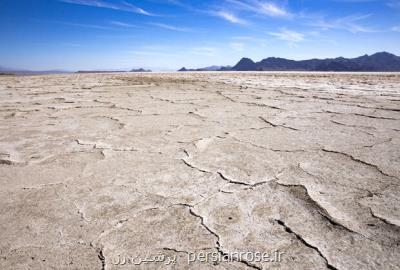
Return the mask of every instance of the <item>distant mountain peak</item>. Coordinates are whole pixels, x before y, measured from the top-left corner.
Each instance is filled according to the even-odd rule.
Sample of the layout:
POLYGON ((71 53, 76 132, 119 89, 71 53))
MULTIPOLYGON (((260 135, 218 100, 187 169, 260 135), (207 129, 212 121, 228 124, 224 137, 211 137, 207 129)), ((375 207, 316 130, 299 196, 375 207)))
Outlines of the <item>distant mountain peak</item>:
POLYGON ((150 69, 138 68, 134 69, 131 69, 130 72, 152 72, 150 69))
POLYGON ((229 66, 222 66, 212 65, 214 66, 203 67, 205 68, 192 69, 188 69, 184 67, 178 70, 180 72, 193 71, 222 71, 229 70, 232 68, 229 66))
POLYGON ((395 55, 390 53, 383 51, 385 52, 378 52, 369 56, 370 57, 390 57, 388 58, 398 57, 395 55))
POLYGON ((244 57, 239 61, 239 63, 248 64, 255 64, 255 63, 252 59, 244 57))
POLYGON ((394 54, 384 51, 380 52, 378 52, 372 55, 387 55, 396 56, 394 54))
POLYGON ((244 57, 231 69, 239 71, 254 70, 255 70, 256 66, 256 64, 253 60, 249 58, 244 57))

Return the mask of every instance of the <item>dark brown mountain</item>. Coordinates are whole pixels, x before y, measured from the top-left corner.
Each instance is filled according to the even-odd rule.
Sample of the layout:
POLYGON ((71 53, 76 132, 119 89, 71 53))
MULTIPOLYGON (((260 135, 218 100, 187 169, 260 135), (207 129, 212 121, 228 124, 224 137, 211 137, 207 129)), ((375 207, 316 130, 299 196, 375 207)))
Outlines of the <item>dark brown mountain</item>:
POLYGON ((149 69, 139 68, 137 69, 133 69, 129 71, 131 72, 153 72, 149 69))

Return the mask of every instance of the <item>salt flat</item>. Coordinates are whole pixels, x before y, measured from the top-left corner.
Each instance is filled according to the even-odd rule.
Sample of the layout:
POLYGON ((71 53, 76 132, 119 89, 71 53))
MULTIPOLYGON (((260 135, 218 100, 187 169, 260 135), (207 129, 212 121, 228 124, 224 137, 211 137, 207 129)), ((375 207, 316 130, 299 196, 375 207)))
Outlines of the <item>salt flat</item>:
POLYGON ((0 76, 0 269, 400 269, 400 74, 257 73, 226 73, 77 74, 17 77, 0 76), (282 256, 280 261, 256 260, 250 256, 234 257, 233 252, 261 253, 279 251, 282 256), (213 252, 230 258, 188 261, 189 255, 213 252))

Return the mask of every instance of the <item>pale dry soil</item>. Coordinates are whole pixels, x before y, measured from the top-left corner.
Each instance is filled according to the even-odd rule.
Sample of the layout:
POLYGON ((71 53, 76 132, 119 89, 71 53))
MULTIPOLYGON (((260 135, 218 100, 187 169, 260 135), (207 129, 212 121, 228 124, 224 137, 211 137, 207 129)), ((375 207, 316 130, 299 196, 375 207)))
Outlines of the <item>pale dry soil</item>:
POLYGON ((17 77, 1 76, 0 84, 0 269, 341 269, 400 269, 400 74, 249 73, 173 73, 169 74, 83 74, 17 77), (226 255, 235 252, 269 252, 274 250, 284 253, 281 262, 255 262, 241 258, 228 261, 187 263, 187 254, 204 251, 226 255), (137 265, 115 265, 117 256, 144 258, 158 254, 177 258, 175 263, 143 262, 137 265))

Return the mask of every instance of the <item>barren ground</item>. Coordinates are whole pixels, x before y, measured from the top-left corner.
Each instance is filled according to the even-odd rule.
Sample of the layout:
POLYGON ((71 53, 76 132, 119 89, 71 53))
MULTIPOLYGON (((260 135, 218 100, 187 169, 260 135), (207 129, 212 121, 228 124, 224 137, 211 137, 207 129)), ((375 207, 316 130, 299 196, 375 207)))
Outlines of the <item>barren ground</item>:
POLYGON ((186 73, 154 74, 85 74, 15 77, 1 76, 0 82, 0 269, 298 269, 400 269, 400 74, 226 73, 186 73), (204 262, 197 260, 188 264, 188 254, 214 252, 222 256, 238 252, 271 252, 277 250, 283 253, 281 262, 255 261, 248 257, 204 262), (176 262, 154 261, 157 255, 174 258, 176 262), (122 257, 135 259, 123 265, 116 262, 122 257))

